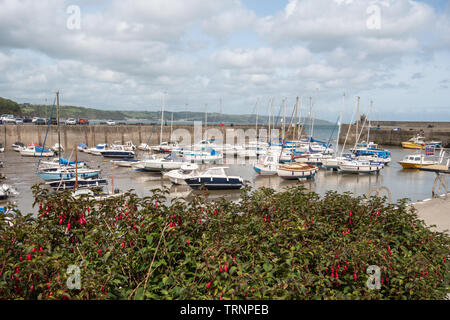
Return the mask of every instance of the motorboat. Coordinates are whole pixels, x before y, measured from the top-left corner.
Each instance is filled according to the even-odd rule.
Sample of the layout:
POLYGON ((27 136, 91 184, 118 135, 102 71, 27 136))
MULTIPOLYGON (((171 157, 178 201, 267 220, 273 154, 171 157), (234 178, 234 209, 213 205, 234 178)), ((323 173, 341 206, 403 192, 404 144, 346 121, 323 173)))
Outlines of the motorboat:
POLYGON ((278 159, 279 159, 279 155, 275 154, 268 154, 260 161, 254 164, 253 169, 260 175, 276 175, 278 169, 280 165, 278 159))
POLYGON ((411 154, 406 156, 402 159, 402 160, 398 162, 402 167, 404 169, 418 169, 424 167, 435 165, 438 165, 439 163, 438 161, 426 160, 426 156, 419 154, 411 154))
POLYGON ((91 189, 78 189, 72 192, 72 196, 75 198, 79 198, 84 197, 92 198, 97 201, 107 200, 110 199, 119 197, 124 195, 124 193, 117 189, 112 192, 103 192, 95 191, 91 189))
POLYGON ((87 149, 86 148, 84 152, 94 155, 101 156, 101 151, 105 150, 108 146, 109 145, 105 143, 103 144, 99 144, 95 147, 92 147, 87 149))
POLYGON ((145 143, 141 143, 137 148, 139 149, 137 150, 146 151, 151 151, 151 146, 149 146, 149 145, 145 143))
POLYGON ((46 185, 48 185, 53 189, 57 191, 66 190, 71 190, 75 189, 75 185, 77 184, 77 188, 97 188, 101 189, 102 188, 108 184, 106 179, 99 179, 101 178, 93 179, 78 179, 72 178, 74 179, 46 182, 46 185))
POLYGON ((53 151, 49 149, 45 149, 38 146, 31 146, 24 148, 19 151, 22 156, 38 157, 42 156, 43 157, 50 157, 54 156, 54 152, 53 151))
POLYGON ((88 148, 89 149, 87 145, 82 143, 80 143, 79 145, 78 143, 77 149, 78 151, 83 152, 87 152, 88 148))
POLYGON ((203 186, 209 190, 216 190, 239 189, 243 187, 244 183, 242 177, 238 176, 228 176, 225 171, 229 167, 213 167, 208 169, 203 172, 188 178, 184 181, 193 189, 198 189, 203 186))
POLYGON ((298 163, 305 163, 314 165, 319 167, 322 166, 324 160, 326 159, 330 159, 333 157, 332 156, 328 154, 318 153, 307 153, 298 156, 294 156, 294 161, 298 163))
POLYGON ((384 165, 383 163, 363 160, 356 160, 352 159, 354 160, 349 160, 341 161, 339 164, 339 170, 344 173, 379 173, 381 169, 383 169, 384 165))
POLYGON ((178 144, 174 142, 163 142, 158 145, 150 147, 151 151, 163 153, 171 153, 174 148, 178 148, 178 144))
POLYGON ((329 169, 338 170, 341 162, 353 159, 356 157, 351 153, 345 153, 347 154, 342 154, 342 156, 337 157, 327 158, 323 159, 322 163, 322 167, 326 169, 329 169))
POLYGON ((220 161, 223 159, 223 155, 213 149, 212 149, 208 151, 189 151, 185 153, 184 153, 183 157, 186 162, 197 163, 210 163, 220 161))
POLYGON ((280 165, 277 171, 277 175, 282 178, 288 180, 306 179, 310 179, 314 178, 319 169, 317 166, 312 165, 304 163, 293 163, 287 164, 280 165))
POLYGON ((159 172, 171 170, 180 169, 186 162, 181 160, 176 157, 174 153, 172 153, 167 156, 163 158, 159 158, 155 156, 152 156, 140 161, 132 166, 138 169, 145 171, 154 172, 159 172))
POLYGON ((17 190, 11 186, 6 184, 2 184, 4 185, 0 185, 0 200, 5 200, 8 198, 12 196, 15 196, 19 194, 17 190))
POLYGON ((164 175, 168 177, 172 184, 177 185, 186 185, 185 179, 192 177, 197 174, 198 166, 197 164, 185 164, 181 166, 181 168, 176 170, 172 170, 164 174, 164 175))
POLYGON ((12 144, 12 149, 17 152, 18 152, 23 149, 27 147, 21 142, 18 141, 12 144))
POLYGON ((124 145, 112 144, 110 147, 100 151, 100 153, 103 157, 116 158, 132 158, 135 156, 135 152, 132 150, 126 149, 124 145))
POLYGON ((421 149, 425 146, 424 137, 419 135, 416 135, 416 136, 412 138, 405 142, 402 142, 402 147, 406 149, 421 149))

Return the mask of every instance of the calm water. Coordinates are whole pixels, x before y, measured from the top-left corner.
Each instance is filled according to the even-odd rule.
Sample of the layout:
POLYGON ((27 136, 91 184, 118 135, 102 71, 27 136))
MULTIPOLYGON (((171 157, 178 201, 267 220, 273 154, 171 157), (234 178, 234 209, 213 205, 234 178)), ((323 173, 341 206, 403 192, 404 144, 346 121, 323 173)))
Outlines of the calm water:
MULTIPOLYGON (((435 175, 434 173, 417 170, 405 170, 396 162, 412 151, 391 147, 392 162, 382 170, 380 174, 362 175, 345 174, 321 169, 314 180, 299 182, 308 189, 323 195, 327 190, 335 190, 339 192, 344 192, 348 191, 360 195, 366 194, 374 187, 386 186, 392 191, 392 201, 403 198, 410 198, 412 202, 430 198, 435 175)), ((37 212, 32 207, 33 199, 30 187, 43 181, 36 174, 36 166, 38 158, 21 157, 19 153, 12 151, 0 153, 0 160, 3 160, 5 166, 1 171, 9 178, 1 183, 13 185, 21 194, 12 199, 22 212, 37 212)), ((123 190, 134 189, 139 196, 149 195, 151 189, 163 186, 170 187, 170 197, 178 196, 188 199, 196 194, 187 186, 172 186, 169 180, 163 179, 161 174, 153 173, 136 172, 131 168, 122 168, 114 167, 114 186, 123 190)), ((241 175, 244 180, 248 180, 253 187, 269 187, 279 190, 285 187, 296 185, 298 181, 286 181, 276 176, 268 177, 258 176, 252 168, 252 164, 248 163, 243 165, 230 164, 228 172, 231 175, 241 175)), ((100 156, 93 156, 88 154, 78 153, 79 160, 89 161, 89 165, 94 168, 102 168, 102 177, 108 179, 110 184, 104 189, 111 188, 112 166, 110 160, 105 160, 100 156)), ((210 191, 210 198, 219 198, 223 196, 231 200, 239 200, 240 191, 210 191)), ((4 201, 0 206, 5 205, 4 201)))

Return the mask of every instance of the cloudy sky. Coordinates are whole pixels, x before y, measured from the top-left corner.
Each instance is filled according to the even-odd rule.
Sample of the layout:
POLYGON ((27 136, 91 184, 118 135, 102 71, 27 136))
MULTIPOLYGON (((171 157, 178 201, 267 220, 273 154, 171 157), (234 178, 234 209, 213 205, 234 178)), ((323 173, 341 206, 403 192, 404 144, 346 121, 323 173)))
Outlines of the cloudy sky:
POLYGON ((162 92, 167 92, 166 107, 174 111, 204 111, 207 103, 209 111, 218 112, 221 98, 223 113, 252 113, 257 99, 259 112, 267 115, 269 98, 274 98, 274 108, 278 109, 283 98, 287 99, 288 114, 297 96, 303 96, 305 105, 310 96, 315 97, 315 116, 336 122, 342 103, 342 93, 346 94, 345 118, 349 119, 355 106, 356 96, 361 96, 361 110, 368 110, 370 100, 374 101, 373 120, 450 120, 450 0, 385 0, 381 1, 357 0, 72 0, 0 0, 0 96, 23 102, 52 104, 55 90, 61 90, 61 103, 105 109, 158 110, 161 105, 162 92))

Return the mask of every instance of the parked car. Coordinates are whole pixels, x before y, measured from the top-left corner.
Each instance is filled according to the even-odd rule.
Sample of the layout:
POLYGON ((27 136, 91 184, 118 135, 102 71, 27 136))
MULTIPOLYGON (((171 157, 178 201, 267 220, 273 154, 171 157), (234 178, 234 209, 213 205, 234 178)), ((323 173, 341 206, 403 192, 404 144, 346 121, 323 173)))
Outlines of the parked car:
POLYGON ((16 124, 16 119, 13 117, 9 117, 5 119, 4 118, 4 123, 7 124, 16 124))
POLYGON ((67 125, 75 125, 77 124, 77 120, 74 118, 70 118, 66 120, 65 123, 67 125))
POLYGON ((79 122, 77 122, 81 125, 85 125, 89 124, 89 123, 88 119, 86 119, 82 118, 84 119, 79 119, 79 122))
POLYGON ((23 123, 31 123, 32 121, 33 120, 29 117, 24 117, 23 119, 23 123))
POLYGON ((1 116, 1 120, 4 122, 8 119, 14 118, 14 115, 8 114, 2 114, 1 116))
POLYGON ((109 120, 105 123, 108 125, 115 125, 116 124, 115 121, 111 120, 109 120))
POLYGON ((35 118, 34 124, 37 125, 45 125, 46 123, 46 121, 45 120, 41 118, 37 118, 36 120, 35 118))
POLYGON ((401 128, 394 128, 393 131, 401 131, 401 128))

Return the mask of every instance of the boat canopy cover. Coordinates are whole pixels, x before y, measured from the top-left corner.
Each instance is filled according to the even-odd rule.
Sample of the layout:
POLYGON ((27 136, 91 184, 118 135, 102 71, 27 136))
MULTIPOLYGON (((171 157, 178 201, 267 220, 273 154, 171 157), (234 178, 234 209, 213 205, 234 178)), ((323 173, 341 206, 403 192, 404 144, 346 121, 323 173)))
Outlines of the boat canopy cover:
POLYGON ((78 145, 79 147, 83 149, 87 149, 89 147, 85 144, 82 143, 78 145))
MULTIPOLYGON (((67 160, 69 159, 61 158, 59 162, 61 163, 59 164, 68 165, 75 165, 75 162, 71 161, 67 160)), ((87 162, 85 161, 78 161, 77 164, 81 164, 87 162)))
POLYGON ((35 146, 35 151, 38 152, 50 152, 50 151, 49 149, 45 149, 38 146, 35 146))

